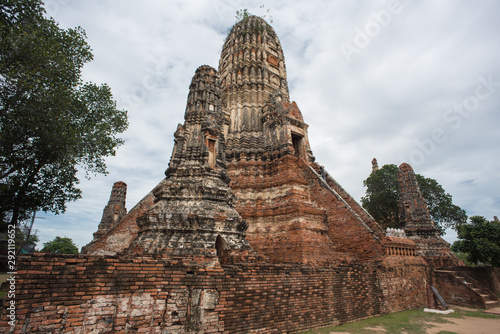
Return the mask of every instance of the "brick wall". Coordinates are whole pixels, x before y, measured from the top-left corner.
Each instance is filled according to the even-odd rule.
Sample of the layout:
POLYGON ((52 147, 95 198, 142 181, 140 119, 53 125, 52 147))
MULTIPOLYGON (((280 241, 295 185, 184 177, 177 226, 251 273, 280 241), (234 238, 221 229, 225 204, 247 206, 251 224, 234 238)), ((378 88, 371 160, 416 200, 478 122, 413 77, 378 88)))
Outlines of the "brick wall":
POLYGON ((378 263, 378 278, 381 289, 382 289, 384 304, 380 312, 385 314, 419 307, 427 305, 426 289, 428 284, 430 284, 430 270, 426 262, 419 256, 388 256, 378 263))
MULTIPOLYGON (((342 323, 394 311, 425 305, 425 287, 426 273, 419 263, 408 262, 409 257, 395 257, 392 262, 344 267, 317 267, 291 264, 285 265, 259 263, 252 259, 229 260, 223 267, 213 258, 138 258, 89 256, 56 256, 47 254, 21 257, 16 282, 16 314, 18 321, 15 333, 53 333, 57 332, 94 333, 154 332, 173 333, 275 333, 295 332, 315 327, 342 323)), ((7 313, 3 313, 0 332, 7 332, 7 313)))
MULTIPOLYGON (((16 286, 16 314, 18 321, 15 333, 111 333, 138 332, 159 333, 168 328, 165 333, 184 333, 186 328, 207 333, 220 332, 217 305, 213 301, 217 299, 216 277, 220 274, 221 269, 207 269, 211 263, 200 264, 191 259, 166 261, 152 258, 129 258, 86 256, 63 256, 36 255, 20 258, 16 286)), ((2 318, 2 328, 5 333, 8 326, 5 312, 2 318)))
POLYGON ((256 251, 268 257, 270 262, 277 263, 303 263, 328 264, 344 258, 346 254, 336 254, 334 247, 327 234, 328 229, 325 223, 325 210, 310 200, 309 187, 309 181, 305 179, 298 165, 300 159, 291 154, 269 162, 241 161, 228 164, 228 170, 231 180, 230 186, 237 197, 236 208, 249 225, 246 238, 256 251))
POLYGON ((255 332, 272 333, 294 332, 321 326, 334 325, 379 314, 383 303, 383 296, 377 284, 376 270, 365 267, 314 268, 310 267, 287 265, 282 266, 254 264, 243 267, 238 266, 225 268, 227 289, 221 294, 221 302, 226 304, 226 311, 223 315, 224 329, 227 333, 255 332))

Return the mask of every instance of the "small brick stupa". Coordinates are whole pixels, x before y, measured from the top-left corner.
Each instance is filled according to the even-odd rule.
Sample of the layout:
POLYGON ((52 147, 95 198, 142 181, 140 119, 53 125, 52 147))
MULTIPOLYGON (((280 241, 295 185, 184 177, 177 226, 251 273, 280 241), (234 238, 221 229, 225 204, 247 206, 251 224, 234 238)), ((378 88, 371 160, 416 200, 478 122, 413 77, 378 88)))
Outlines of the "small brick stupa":
POLYGON ((88 247, 90 247, 106 233, 112 230, 117 226, 119 221, 127 214, 126 203, 126 198, 127 186, 125 182, 119 181, 114 183, 112 189, 109 200, 103 211, 103 214, 97 230, 93 235, 93 240, 87 245, 83 247, 82 252, 85 252, 88 247))
POLYGON ((247 226, 233 206, 234 196, 228 185, 229 181, 225 167, 224 137, 222 131, 222 115, 218 79, 216 70, 208 66, 201 66, 197 70, 191 82, 185 115, 185 123, 177 128, 172 156, 166 173, 166 180, 153 190, 154 204, 145 214, 137 219, 139 230, 137 237, 128 248, 128 253, 178 255, 210 255, 221 254, 225 250, 251 249, 244 238, 247 226))
POLYGON ((398 179, 400 195, 400 200, 399 204, 400 210, 400 225, 404 230, 409 239, 414 241, 417 245, 417 253, 425 258, 425 259, 436 267, 447 265, 455 265, 460 264, 460 260, 450 252, 449 244, 440 237, 440 231, 435 225, 429 213, 425 200, 422 195, 413 169, 408 163, 404 163, 399 166, 398 173, 398 179))

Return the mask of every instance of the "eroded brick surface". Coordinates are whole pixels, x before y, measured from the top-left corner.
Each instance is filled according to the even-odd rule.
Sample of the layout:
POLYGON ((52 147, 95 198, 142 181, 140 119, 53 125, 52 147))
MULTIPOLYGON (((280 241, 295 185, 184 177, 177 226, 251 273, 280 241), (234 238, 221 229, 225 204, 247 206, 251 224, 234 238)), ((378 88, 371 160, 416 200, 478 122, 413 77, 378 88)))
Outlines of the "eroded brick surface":
MULTIPOLYGON (((154 202, 154 196, 152 191, 142 199, 121 219, 117 223, 114 228, 109 230, 98 238, 94 240, 86 246, 82 248, 82 253, 85 253, 95 255, 114 255, 123 251, 128 248, 131 242, 136 238, 139 228, 136 221, 138 217, 143 216, 152 206, 154 202)), ((163 184, 166 180, 162 180, 157 187, 163 184)))

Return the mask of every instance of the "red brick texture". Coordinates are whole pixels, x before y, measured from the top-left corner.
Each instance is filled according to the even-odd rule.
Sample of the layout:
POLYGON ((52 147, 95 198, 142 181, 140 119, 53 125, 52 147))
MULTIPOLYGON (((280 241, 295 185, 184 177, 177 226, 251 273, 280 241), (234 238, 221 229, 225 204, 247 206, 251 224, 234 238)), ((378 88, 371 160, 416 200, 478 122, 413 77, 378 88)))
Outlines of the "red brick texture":
POLYGON ((310 192, 308 180, 304 178, 302 172, 297 166, 298 158, 288 155, 271 162, 242 161, 228 164, 228 172, 231 178, 230 186, 237 197, 236 208, 249 225, 247 232, 247 239, 256 251, 268 257, 271 262, 278 263, 312 263, 321 264, 332 263, 338 259, 333 245, 327 234, 326 213, 323 208, 310 201, 310 192))
POLYGON ((440 293, 447 302, 453 304, 483 308, 489 308, 498 307, 499 303, 499 294, 500 268, 492 267, 477 267, 454 266, 435 271, 433 275, 435 285, 440 293))
POLYGON ((381 313, 390 313, 423 306, 426 305, 426 289, 428 284, 430 284, 430 269, 425 261, 420 256, 387 256, 381 261, 377 263, 378 273, 378 278, 383 294, 384 304, 381 313))
POLYGON ((242 161, 228 163, 228 172, 231 178, 230 186, 237 197, 237 210, 249 225, 247 239, 254 249, 268 257, 272 263, 315 263, 319 265, 348 262, 353 259, 372 260, 386 253, 381 242, 385 235, 376 223, 346 191, 328 175, 325 179, 320 178, 319 165, 313 164, 309 165, 304 159, 291 155, 286 155, 273 161, 242 161))
MULTIPOLYGON (((307 166, 303 160, 300 160, 299 166, 304 178, 308 179, 310 186, 310 199, 320 207, 324 208, 326 212, 328 231, 328 235, 334 244, 337 251, 351 254, 364 261, 372 260, 384 254, 383 247, 381 241, 383 234, 378 226, 373 220, 349 194, 328 175, 325 178, 325 183, 318 178, 319 173, 312 170, 307 166)), ((314 170, 320 166, 313 164, 312 166, 314 170)))
MULTIPOLYGON (((229 256, 227 263, 221 267, 216 258, 175 258, 145 257, 57 256, 48 254, 21 257, 16 284, 16 309, 17 323, 14 333, 142 333, 292 333, 314 327, 337 324, 404 309, 419 307, 425 304, 426 267, 416 260, 412 263, 403 257, 392 257, 391 263, 316 268, 306 265, 258 263, 256 258, 237 258, 229 256)), ((7 312, 3 313, 0 332, 8 332, 7 312)))

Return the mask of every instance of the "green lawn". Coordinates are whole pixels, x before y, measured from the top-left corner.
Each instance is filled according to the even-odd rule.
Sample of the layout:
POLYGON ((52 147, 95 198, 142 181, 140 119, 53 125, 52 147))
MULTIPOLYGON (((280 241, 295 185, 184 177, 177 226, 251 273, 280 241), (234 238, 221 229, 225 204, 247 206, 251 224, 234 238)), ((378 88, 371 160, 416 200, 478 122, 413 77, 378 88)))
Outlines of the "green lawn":
MULTIPOLYGON (((485 313, 481 311, 472 311, 461 309, 454 307, 455 312, 447 315, 423 312, 423 309, 409 310, 371 318, 351 323, 333 327, 327 327, 304 332, 301 334, 326 334, 338 332, 346 332, 352 334, 371 334, 377 329, 388 334, 399 334, 403 332, 410 334, 425 334, 427 328, 433 327, 431 323, 442 323, 451 322, 446 319, 454 318, 473 317, 500 319, 500 316, 485 313)), ((454 334, 454 332, 448 332, 442 331, 438 334, 454 334)))

